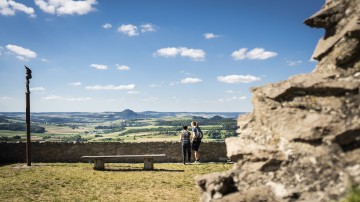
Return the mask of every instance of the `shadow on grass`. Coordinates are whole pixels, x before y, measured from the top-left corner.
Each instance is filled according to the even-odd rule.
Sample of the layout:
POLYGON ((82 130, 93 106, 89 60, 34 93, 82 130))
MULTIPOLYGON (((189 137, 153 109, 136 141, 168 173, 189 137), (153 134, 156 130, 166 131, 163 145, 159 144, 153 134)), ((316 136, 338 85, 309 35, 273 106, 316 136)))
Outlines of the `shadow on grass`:
POLYGON ((109 167, 111 168, 106 168, 103 170, 97 170, 95 171, 106 172, 139 172, 137 171, 146 172, 184 172, 184 170, 168 169, 158 169, 146 170, 142 168, 113 168, 109 167))
POLYGON ((156 168, 149 170, 145 170, 143 166, 143 163, 132 163, 128 164, 114 163, 110 163, 102 170, 95 170, 93 171, 106 172, 136 172, 140 171, 151 172, 185 172, 184 170, 180 169, 175 169, 177 168, 172 169, 156 168))
POLYGON ((143 164, 133 164, 127 165, 115 164, 111 164, 107 166, 105 166, 104 170, 97 170, 95 171, 106 172, 135 172, 139 171, 156 172, 184 172, 184 170, 178 169, 171 169, 155 168, 150 170, 146 170, 143 168, 143 164))
POLYGON ((0 167, 6 166, 14 164, 15 163, 0 163, 0 167))

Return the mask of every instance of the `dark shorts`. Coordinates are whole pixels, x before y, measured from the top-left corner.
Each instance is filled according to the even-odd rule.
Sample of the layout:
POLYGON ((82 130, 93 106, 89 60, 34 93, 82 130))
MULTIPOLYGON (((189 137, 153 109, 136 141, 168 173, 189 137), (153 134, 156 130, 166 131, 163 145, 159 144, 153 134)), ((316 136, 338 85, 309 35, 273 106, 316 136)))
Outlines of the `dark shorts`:
POLYGON ((201 143, 201 141, 193 141, 192 146, 192 150, 197 151, 198 151, 199 147, 201 143))

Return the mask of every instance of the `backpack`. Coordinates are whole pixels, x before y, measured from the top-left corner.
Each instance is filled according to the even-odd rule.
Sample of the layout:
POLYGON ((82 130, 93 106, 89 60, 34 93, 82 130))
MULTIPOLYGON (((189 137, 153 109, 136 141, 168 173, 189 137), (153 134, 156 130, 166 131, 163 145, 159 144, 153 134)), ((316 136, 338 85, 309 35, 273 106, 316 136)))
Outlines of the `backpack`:
POLYGON ((196 128, 196 134, 195 132, 196 136, 196 139, 200 139, 200 141, 203 137, 203 133, 199 127, 196 128))
POLYGON ((190 132, 186 131, 183 131, 181 135, 182 138, 181 139, 182 142, 190 142, 190 132))

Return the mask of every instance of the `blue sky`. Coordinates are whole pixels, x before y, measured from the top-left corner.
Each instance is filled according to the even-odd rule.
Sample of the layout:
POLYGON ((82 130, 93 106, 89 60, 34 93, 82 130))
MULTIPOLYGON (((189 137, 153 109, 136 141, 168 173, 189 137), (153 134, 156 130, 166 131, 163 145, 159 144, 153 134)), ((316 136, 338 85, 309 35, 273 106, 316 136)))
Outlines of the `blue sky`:
POLYGON ((84 1, 62 0, 0 0, 0 112, 18 112, 25 111, 25 65, 32 69, 33 77, 30 84, 31 92, 31 112, 94 112, 132 110, 140 112, 150 110, 156 111, 235 112, 250 112, 252 109, 250 88, 284 80, 293 75, 312 72, 317 63, 310 58, 318 41, 323 34, 323 30, 310 28, 303 24, 304 20, 320 9, 324 2, 319 0, 129 0, 88 0, 84 1))

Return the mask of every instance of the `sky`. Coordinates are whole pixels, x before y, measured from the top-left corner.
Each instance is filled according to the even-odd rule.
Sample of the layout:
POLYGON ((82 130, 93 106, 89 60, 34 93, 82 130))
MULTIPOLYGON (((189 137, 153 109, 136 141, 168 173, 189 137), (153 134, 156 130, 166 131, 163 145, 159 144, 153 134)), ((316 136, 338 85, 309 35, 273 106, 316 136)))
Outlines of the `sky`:
POLYGON ((32 78, 30 82, 31 112, 97 112, 131 110, 138 112, 147 111, 172 112, 251 112, 253 108, 251 88, 285 80, 296 74, 310 73, 318 63, 310 58, 324 30, 307 27, 303 22, 322 7, 325 0, 132 0, 0 0, 0 112, 24 112, 26 84, 25 75, 25 65, 32 70, 32 78))

